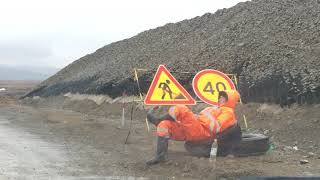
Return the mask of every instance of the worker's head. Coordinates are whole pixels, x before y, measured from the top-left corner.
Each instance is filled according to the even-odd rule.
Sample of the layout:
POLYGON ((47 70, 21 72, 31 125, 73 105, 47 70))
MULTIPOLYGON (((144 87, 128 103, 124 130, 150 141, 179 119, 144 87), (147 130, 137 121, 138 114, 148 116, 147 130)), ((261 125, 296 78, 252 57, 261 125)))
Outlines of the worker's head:
POLYGON ((226 91, 221 91, 219 92, 218 103, 219 106, 224 106, 232 108, 234 108, 237 103, 238 102, 240 98, 240 94, 235 90, 228 90, 226 91))
POLYGON ((219 106, 221 103, 221 105, 226 103, 228 100, 228 96, 226 92, 224 91, 220 91, 219 93, 218 102, 219 106))

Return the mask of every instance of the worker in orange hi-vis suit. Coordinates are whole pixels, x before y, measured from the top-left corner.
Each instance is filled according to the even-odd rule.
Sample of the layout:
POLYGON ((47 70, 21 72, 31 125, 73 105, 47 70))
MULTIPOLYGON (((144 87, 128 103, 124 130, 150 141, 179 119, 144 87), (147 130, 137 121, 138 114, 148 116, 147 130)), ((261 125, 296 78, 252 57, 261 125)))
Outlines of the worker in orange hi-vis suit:
POLYGON ((211 146, 214 140, 217 136, 226 134, 226 138, 222 138, 220 143, 218 139, 218 145, 217 156, 225 156, 232 153, 232 148, 234 143, 240 141, 241 137, 241 131, 236 119, 234 109, 240 97, 239 93, 235 90, 230 90, 228 91, 223 91, 219 92, 218 107, 208 107, 203 110, 197 115, 192 112, 188 107, 181 105, 173 106, 169 109, 168 113, 161 117, 157 118, 150 112, 148 112, 147 117, 148 121, 154 124, 157 128, 157 149, 155 158, 147 162, 148 165, 156 164, 162 161, 165 161, 167 157, 168 147, 168 139, 179 141, 186 141, 185 145, 187 150, 196 147, 203 149, 197 152, 192 155, 209 157, 211 146))

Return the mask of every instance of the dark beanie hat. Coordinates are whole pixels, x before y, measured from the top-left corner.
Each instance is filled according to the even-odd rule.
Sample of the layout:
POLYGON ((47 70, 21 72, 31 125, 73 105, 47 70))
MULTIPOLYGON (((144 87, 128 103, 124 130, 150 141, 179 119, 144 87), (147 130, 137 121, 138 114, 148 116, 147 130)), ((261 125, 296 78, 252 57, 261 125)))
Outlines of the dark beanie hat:
POLYGON ((219 95, 218 97, 222 96, 226 98, 226 100, 228 100, 228 96, 226 92, 225 91, 221 91, 220 90, 219 95))

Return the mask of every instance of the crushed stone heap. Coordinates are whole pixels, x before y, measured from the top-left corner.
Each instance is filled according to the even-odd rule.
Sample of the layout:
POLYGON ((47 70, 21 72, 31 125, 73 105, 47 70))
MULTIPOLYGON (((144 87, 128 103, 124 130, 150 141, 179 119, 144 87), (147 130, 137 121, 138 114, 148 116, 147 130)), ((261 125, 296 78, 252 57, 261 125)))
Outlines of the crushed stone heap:
MULTIPOLYGON (((127 39, 104 46, 93 53, 85 56, 75 61, 50 78, 43 82, 26 96, 50 96, 73 92, 92 94, 106 94, 112 97, 120 96, 124 90, 129 94, 137 94, 137 89, 132 74, 132 68, 143 68, 155 70, 159 64, 165 64, 170 71, 186 71, 195 73, 189 75, 181 74, 174 74, 176 78, 191 91, 190 83, 194 74, 200 70, 210 68, 237 75, 239 80, 239 88, 243 99, 248 102, 273 102, 285 105, 293 102, 304 103, 320 103, 320 0, 254 0, 248 2, 240 3, 233 7, 228 9, 219 10, 213 14, 208 13, 192 19, 170 24, 143 32, 131 38, 127 39)), ((154 72, 143 73, 140 78, 142 90, 146 92, 154 72)))

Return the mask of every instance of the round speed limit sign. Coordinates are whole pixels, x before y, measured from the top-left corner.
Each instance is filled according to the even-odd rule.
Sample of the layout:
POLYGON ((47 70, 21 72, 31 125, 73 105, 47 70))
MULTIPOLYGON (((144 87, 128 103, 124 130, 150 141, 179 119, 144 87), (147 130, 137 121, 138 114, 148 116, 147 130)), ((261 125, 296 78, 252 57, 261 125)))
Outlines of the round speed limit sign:
POLYGON ((218 96, 220 91, 235 89, 235 86, 232 81, 228 76, 221 72, 216 70, 210 69, 205 69, 207 70, 203 70, 196 74, 193 80, 193 87, 194 91, 199 98, 204 102, 211 105, 218 105, 218 96))

